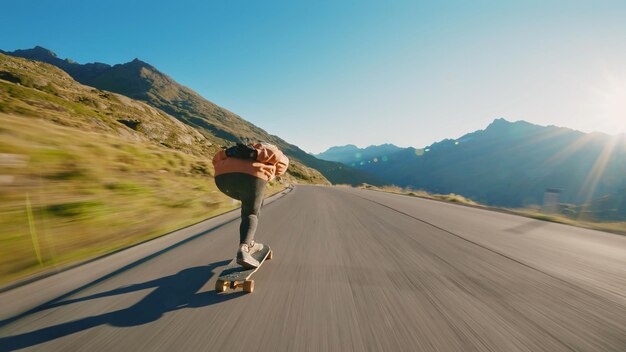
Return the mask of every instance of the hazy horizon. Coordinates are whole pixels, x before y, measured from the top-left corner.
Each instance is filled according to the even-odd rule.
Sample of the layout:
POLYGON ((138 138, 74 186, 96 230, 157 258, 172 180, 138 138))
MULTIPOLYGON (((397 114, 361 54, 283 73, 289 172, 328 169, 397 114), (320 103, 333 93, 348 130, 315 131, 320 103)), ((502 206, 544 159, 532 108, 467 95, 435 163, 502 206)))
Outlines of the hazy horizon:
MULTIPOLYGON (((349 142, 341 144, 333 145, 327 147, 320 152, 308 152, 314 154, 319 154, 328 150, 333 147, 344 147, 349 145, 353 145, 360 149, 364 149, 368 147, 375 146, 380 146, 386 144, 390 144, 394 145, 398 147, 407 148, 411 147, 417 149, 429 146, 435 143, 440 142, 445 139, 450 139, 452 140, 460 138, 465 135, 476 131, 483 130, 487 128, 486 126, 477 130, 469 131, 458 136, 449 137, 439 140, 433 141, 430 143, 418 146, 414 145, 399 145, 395 143, 387 142, 376 144, 369 144, 361 145, 349 142)), ((595 131, 590 131, 588 132, 582 131, 566 126, 547 125, 535 124, 544 127, 554 127, 565 128, 584 133, 600 133, 609 136, 622 137, 626 138, 626 133, 622 132, 618 133, 610 133, 595 131)), ((503 118, 509 122, 514 123, 520 121, 529 121, 523 120, 510 120, 505 117, 499 117, 493 119, 503 118)))
POLYGON ((626 43, 626 3, 617 1, 538 1, 508 2, 480 1, 469 4, 458 1, 430 2, 396 1, 382 5, 372 2, 333 2, 297 3, 278 1, 260 4, 170 2, 94 3, 68 1, 61 4, 45 3, 34 6, 23 3, 6 4, 0 24, 0 45, 3 50, 25 49, 40 45, 54 51, 58 56, 84 63, 97 61, 112 64, 127 62, 136 57, 151 64, 204 97, 313 154, 333 146, 350 144, 365 146, 389 143, 404 147, 420 147, 485 128, 495 118, 566 127, 585 132, 626 133, 626 43), (27 12, 32 16, 28 22, 10 14, 27 12))

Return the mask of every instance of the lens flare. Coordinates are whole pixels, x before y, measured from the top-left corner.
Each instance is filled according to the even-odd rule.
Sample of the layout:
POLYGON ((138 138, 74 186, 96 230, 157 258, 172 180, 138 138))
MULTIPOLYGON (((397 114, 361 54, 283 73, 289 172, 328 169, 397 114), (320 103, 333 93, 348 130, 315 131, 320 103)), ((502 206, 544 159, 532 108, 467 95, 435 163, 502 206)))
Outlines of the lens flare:
POLYGON ((589 145, 592 141, 594 139, 594 135, 586 134, 558 152, 551 157, 547 159, 543 164, 545 166, 555 163, 563 161, 568 158, 574 155, 578 151, 583 149, 589 145))
POLYGON ((599 85, 592 88, 592 95, 593 103, 591 104, 594 128, 600 131, 617 134, 622 133, 626 133, 626 73, 621 74, 614 72, 607 72, 604 76, 603 82, 599 85))
POLYGON ((589 203, 593 198, 597 187, 603 175, 609 161, 618 141, 618 136, 614 136, 606 144, 598 157, 581 189, 581 196, 584 196, 585 204, 589 203))

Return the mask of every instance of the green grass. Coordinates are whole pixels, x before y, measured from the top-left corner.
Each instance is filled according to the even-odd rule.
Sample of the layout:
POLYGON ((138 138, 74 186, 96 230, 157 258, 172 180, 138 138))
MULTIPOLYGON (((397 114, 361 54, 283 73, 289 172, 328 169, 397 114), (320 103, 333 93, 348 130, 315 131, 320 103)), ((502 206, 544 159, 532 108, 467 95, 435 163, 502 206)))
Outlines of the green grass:
MULTIPOLYGON (((181 123, 164 112, 129 98, 78 84, 64 72, 53 66, 0 54, 0 96, 0 285, 59 266, 70 264, 137 243, 234 208, 236 204, 219 192, 214 184, 211 158, 219 148, 216 143, 220 138, 181 123)), ((319 174, 294 161, 290 167, 310 176, 305 182, 321 179, 319 174)), ((268 193, 280 189, 283 184, 274 182, 268 189, 268 193)))
MULTIPOLYGON (((374 190, 390 193, 400 194, 423 198, 440 200, 455 203, 466 204, 476 206, 481 206, 481 205, 468 198, 455 194, 448 194, 444 195, 440 194, 435 194, 419 190, 414 190, 391 185, 383 186, 375 186, 367 184, 363 184, 358 187, 360 188, 374 190)), ((351 187, 348 185, 341 185, 346 186, 351 187)))
POLYGON ((561 214, 546 214, 534 209, 512 209, 516 214, 543 221, 565 224, 573 226, 595 230, 603 231, 626 235, 626 222, 616 221, 617 222, 607 221, 593 221, 578 219, 561 214))
MULTIPOLYGON (((11 161, 11 167, 1 167, 1 178, 10 183, 0 184, 0 285, 56 267, 81 261, 159 236, 173 230, 232 209, 237 205, 218 191, 213 180, 213 169, 209 157, 187 154, 147 142, 132 141, 102 133, 85 131, 62 126, 43 120, 0 113, 0 152, 3 156, 0 162, 11 161), (30 202, 33 227, 29 226, 27 198, 30 202), (42 264, 38 261, 37 251, 41 254, 42 264)), ((273 182, 267 192, 275 192, 283 186, 273 182)))

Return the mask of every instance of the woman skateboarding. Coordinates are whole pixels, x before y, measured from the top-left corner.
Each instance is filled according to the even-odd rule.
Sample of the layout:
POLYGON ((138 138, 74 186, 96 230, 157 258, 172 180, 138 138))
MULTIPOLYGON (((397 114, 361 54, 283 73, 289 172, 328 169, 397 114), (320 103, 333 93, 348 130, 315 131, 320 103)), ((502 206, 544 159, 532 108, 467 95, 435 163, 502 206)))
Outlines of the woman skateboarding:
POLYGON ((254 239, 264 195, 266 184, 275 177, 285 173, 289 164, 289 159, 274 145, 267 143, 244 144, 239 142, 237 145, 220 151, 214 156, 213 161, 215 172, 215 182, 220 191, 230 197, 241 201, 240 245, 237 254, 237 263, 248 269, 259 267, 259 262, 251 254, 261 249, 254 239))

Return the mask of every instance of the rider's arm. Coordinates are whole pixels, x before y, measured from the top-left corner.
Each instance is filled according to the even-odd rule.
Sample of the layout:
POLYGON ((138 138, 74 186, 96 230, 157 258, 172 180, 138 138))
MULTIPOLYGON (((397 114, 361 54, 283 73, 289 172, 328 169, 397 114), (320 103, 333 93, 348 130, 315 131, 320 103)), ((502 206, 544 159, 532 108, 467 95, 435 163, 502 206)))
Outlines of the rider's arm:
POLYGON ((281 159, 276 164, 276 175, 278 176, 282 175, 287 171, 289 164, 289 159, 283 154, 281 159))
POLYGON ((226 159, 227 157, 225 151, 226 150, 220 150, 219 152, 215 154, 212 160, 212 163, 214 167, 221 161, 226 159))
POLYGON ((276 148, 259 147, 261 148, 256 148, 258 153, 256 160, 259 162, 272 165, 276 165, 279 162, 285 157, 283 153, 276 148))

